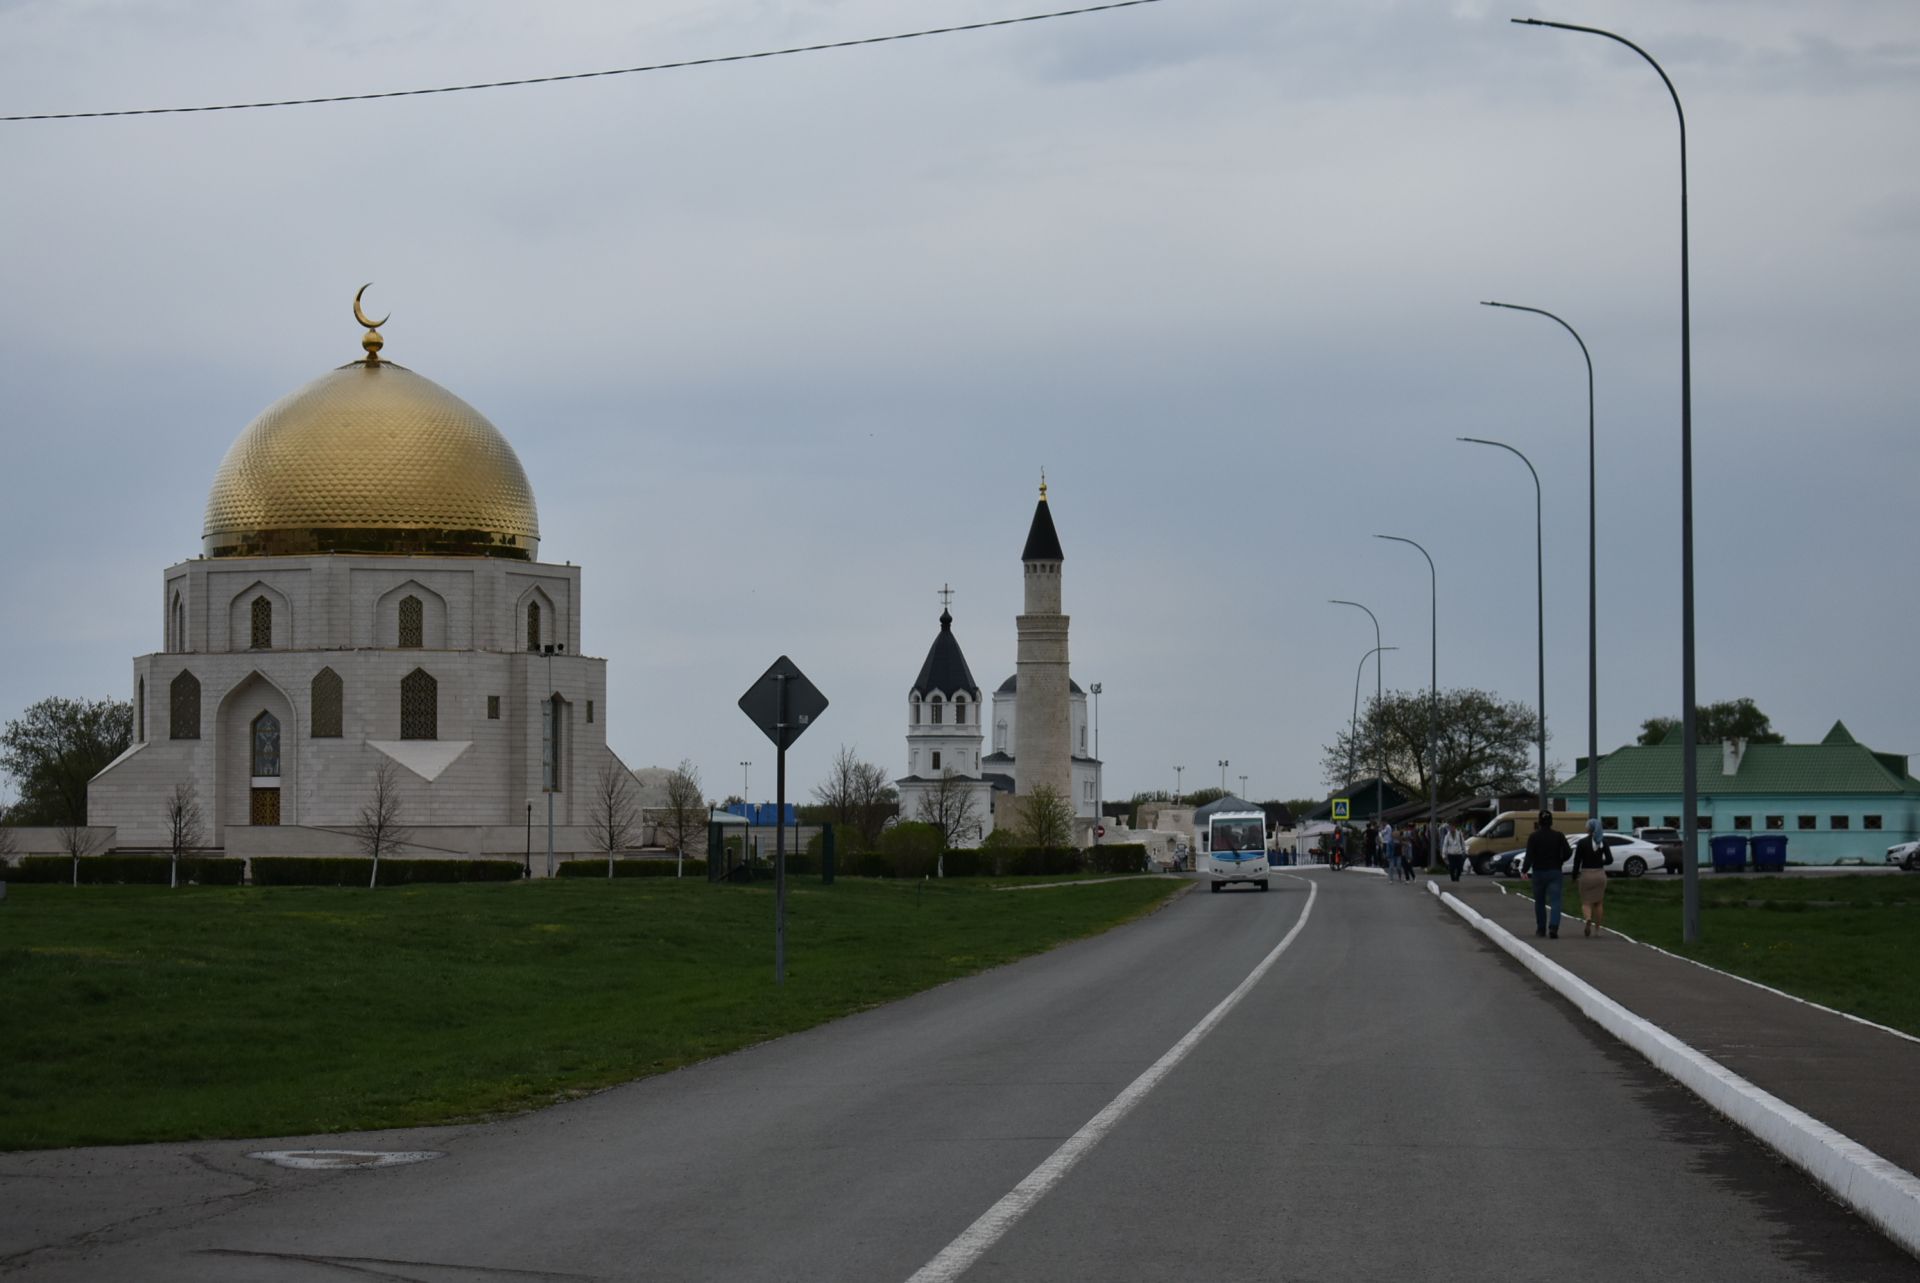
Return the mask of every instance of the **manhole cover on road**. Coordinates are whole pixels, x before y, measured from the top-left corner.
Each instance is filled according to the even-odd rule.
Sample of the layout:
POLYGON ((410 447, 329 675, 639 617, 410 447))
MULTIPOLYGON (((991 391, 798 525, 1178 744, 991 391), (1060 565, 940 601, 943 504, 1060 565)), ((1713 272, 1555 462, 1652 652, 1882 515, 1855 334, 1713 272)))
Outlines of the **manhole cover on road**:
POLYGON ((422 1162, 445 1156, 443 1151, 365 1151, 339 1150, 283 1150, 253 1152, 249 1157, 296 1169, 317 1170, 336 1170, 386 1167, 422 1162))

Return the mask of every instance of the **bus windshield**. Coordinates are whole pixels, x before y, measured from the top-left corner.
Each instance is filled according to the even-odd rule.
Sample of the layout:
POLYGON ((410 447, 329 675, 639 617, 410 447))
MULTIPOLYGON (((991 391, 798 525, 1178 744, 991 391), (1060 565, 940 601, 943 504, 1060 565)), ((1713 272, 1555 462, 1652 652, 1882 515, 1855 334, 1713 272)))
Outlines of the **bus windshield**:
POLYGON ((1258 818, 1220 818, 1212 821, 1211 849, 1215 852, 1263 851, 1265 847, 1264 823, 1258 818))

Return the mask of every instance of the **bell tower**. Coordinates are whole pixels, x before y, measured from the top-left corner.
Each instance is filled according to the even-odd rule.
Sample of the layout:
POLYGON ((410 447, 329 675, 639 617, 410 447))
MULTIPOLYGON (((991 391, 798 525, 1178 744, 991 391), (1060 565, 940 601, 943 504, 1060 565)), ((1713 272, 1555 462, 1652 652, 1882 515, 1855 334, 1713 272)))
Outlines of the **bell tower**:
POLYGON ((1016 617, 1018 715, 1015 726, 1015 767, 1018 794, 1028 795, 1040 784, 1049 784, 1068 807, 1074 807, 1069 696, 1069 617, 1061 613, 1061 573, 1064 556, 1051 515, 1043 473, 1039 498, 1022 555, 1024 578, 1024 612, 1016 617))

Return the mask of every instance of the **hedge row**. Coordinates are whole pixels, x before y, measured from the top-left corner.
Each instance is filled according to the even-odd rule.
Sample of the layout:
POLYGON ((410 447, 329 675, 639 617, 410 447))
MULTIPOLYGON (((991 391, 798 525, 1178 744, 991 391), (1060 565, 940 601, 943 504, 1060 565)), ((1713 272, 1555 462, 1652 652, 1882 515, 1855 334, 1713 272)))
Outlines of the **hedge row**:
MULTIPOLYGON (((519 880, 523 875, 523 861, 511 859, 431 859, 383 857, 379 862, 378 885, 389 886, 413 884, 519 880)), ((374 861, 365 857, 280 857, 258 857, 251 862, 254 886, 367 886, 374 861)))
MULTIPOLYGON (((612 868, 615 878, 646 877, 674 877, 678 869, 684 872, 683 876, 705 878, 707 874, 706 859, 690 858, 683 860, 650 858, 646 859, 616 859, 612 868)), ((602 858, 566 859, 557 864, 557 876, 567 878, 607 878, 607 860, 602 858)))
POLYGON ((1058 876, 1083 872, 1124 874, 1148 871, 1147 847, 1139 844, 1108 844, 1080 851, 1062 848, 953 849, 938 857, 925 853, 858 853, 843 864, 850 876, 885 878, 917 878, 935 875, 936 867, 945 877, 1058 876))
MULTIPOLYGON (((143 885, 167 885, 171 877, 172 857, 144 855, 104 855, 80 857, 78 873, 80 883, 88 885, 130 884, 143 885)), ((178 862, 178 880, 183 884, 240 886, 246 862, 240 858, 184 856, 178 862)), ((74 876, 74 861, 66 855, 29 855, 0 875, 6 880, 21 883, 72 883, 74 876)))

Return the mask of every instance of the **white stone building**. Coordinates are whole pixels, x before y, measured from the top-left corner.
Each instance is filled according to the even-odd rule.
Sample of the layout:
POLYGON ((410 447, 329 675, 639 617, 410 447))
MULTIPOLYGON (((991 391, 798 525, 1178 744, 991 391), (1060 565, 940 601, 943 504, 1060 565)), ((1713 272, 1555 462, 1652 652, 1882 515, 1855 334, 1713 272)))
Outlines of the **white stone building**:
POLYGON ((938 821, 943 810, 950 827, 956 815, 964 820, 952 837, 955 847, 976 846, 994 827, 996 786, 1011 791, 1012 781, 1008 777, 990 778, 982 775, 982 699, 953 630, 951 612, 943 608, 939 630, 908 695, 908 775, 895 781, 900 795, 900 818, 907 821, 938 821))
POLYGON ((582 654, 581 567, 538 562, 539 520, 532 491, 513 448, 490 422, 451 392, 379 356, 381 337, 369 327, 364 358, 332 371, 269 407, 239 437, 218 469, 207 503, 201 555, 162 572, 160 650, 134 660, 134 743, 89 785, 89 817, 116 830, 120 849, 164 846, 167 798, 180 782, 195 786, 210 844, 231 855, 354 854, 350 833, 382 761, 397 764, 403 822, 417 854, 520 855, 530 846, 544 859, 549 799, 560 853, 588 850, 589 795, 604 765, 621 768, 604 741, 605 661, 582 654))

